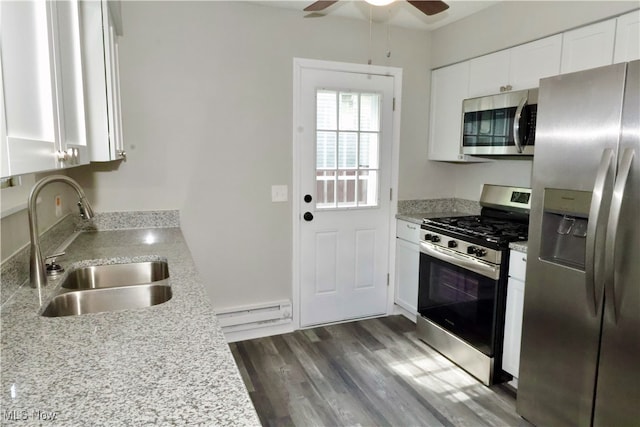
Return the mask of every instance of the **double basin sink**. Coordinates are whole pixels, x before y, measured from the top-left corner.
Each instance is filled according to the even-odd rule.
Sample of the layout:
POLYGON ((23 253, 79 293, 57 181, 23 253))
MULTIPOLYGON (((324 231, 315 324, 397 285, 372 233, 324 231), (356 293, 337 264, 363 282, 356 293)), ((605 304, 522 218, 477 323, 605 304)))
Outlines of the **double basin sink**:
POLYGON ((169 273, 167 261, 151 261, 149 262, 140 262, 82 267, 71 271, 61 285, 59 293, 49 303, 41 314, 46 317, 56 317, 141 308, 161 304, 172 298, 172 291, 169 282, 169 273))

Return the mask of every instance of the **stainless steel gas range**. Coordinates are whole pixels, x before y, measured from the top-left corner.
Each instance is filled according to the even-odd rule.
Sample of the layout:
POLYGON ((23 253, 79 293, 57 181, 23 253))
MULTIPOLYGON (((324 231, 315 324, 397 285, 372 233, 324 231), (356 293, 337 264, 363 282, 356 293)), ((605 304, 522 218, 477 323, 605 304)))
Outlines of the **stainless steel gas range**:
POLYGON ((424 219, 420 233, 420 262, 417 331, 420 338, 488 386, 512 378, 501 369, 509 251, 508 246, 510 242, 527 240, 531 190, 527 188, 508 187, 484 184, 480 202, 482 208, 481 215, 424 219))

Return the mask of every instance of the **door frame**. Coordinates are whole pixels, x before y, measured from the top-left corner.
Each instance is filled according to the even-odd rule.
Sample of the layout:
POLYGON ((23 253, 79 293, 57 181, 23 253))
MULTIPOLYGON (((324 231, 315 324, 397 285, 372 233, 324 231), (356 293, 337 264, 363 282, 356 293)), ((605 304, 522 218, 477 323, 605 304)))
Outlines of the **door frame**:
POLYGON ((397 193, 399 169, 399 158, 402 79, 402 69, 397 67, 327 61, 293 57, 293 154, 292 211, 293 240, 292 245, 292 302, 293 330, 300 329, 300 311, 301 277, 300 260, 301 216, 300 201, 302 197, 301 186, 301 167, 300 169, 302 139, 298 130, 301 117, 301 111, 302 103, 300 89, 302 73, 304 69, 314 69, 324 71, 346 72, 390 76, 394 78, 394 107, 393 116, 391 164, 391 197, 389 211, 389 234, 388 238, 389 256, 388 262, 389 284, 387 291, 387 314, 392 314, 394 305, 395 271, 395 218, 397 211, 397 193))

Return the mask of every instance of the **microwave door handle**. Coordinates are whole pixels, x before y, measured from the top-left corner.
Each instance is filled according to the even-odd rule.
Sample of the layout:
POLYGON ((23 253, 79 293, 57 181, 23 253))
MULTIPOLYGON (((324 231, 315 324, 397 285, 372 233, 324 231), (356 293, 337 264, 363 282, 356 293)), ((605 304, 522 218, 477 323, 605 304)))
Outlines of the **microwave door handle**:
POLYGON ((617 235, 622 205, 629 174, 633 161, 635 153, 631 147, 627 147, 623 154, 618 175, 616 181, 613 192, 609 220, 607 226, 607 234, 605 248, 605 304, 608 306, 606 311, 613 324, 617 324, 618 314, 618 310, 616 298, 615 277, 615 254, 617 235))
POLYGON ((603 246, 597 244, 596 237, 600 215, 602 210, 603 199, 605 199, 604 192, 610 179, 613 175, 614 152, 612 148, 608 148, 603 151, 592 194, 588 220, 585 259, 585 278, 586 296, 589 310, 592 316, 596 316, 600 302, 595 287, 595 265, 596 259, 602 259, 601 251, 597 250, 603 246))
POLYGON ((525 97, 521 99, 517 108, 516 111, 513 124, 513 136, 515 145, 518 153, 522 153, 523 151, 522 143, 520 139, 519 133, 520 127, 520 122, 524 108, 527 105, 528 99, 525 95, 525 97))

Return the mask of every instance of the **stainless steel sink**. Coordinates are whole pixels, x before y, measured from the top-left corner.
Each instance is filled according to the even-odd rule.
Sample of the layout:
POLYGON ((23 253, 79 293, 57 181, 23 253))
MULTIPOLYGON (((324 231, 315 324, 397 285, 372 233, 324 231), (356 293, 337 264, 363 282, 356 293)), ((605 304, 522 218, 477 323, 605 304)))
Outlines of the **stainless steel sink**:
POLYGON ((169 278, 169 272, 167 262, 161 261, 155 261, 151 262, 143 262, 93 266, 85 267, 72 271, 60 286, 65 289, 78 289, 76 290, 107 288, 143 284, 155 282, 169 278))
POLYGON ((128 286, 66 292, 56 296, 52 299, 41 315, 47 317, 56 317, 130 309, 144 308, 164 303, 173 297, 171 287, 167 284, 158 284, 151 283, 128 286))

